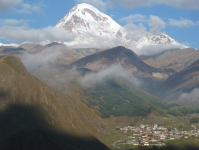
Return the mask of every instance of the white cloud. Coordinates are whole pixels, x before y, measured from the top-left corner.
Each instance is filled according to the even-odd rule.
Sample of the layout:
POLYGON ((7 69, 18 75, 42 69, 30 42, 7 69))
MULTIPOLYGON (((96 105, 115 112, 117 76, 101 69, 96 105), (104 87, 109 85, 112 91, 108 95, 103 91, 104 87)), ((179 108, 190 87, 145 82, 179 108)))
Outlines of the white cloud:
POLYGON ((76 35, 68 32, 62 28, 52 27, 51 26, 41 29, 28 29, 28 28, 24 26, 16 27, 8 26, 4 26, 0 28, 0 38, 9 41, 26 41, 41 42, 46 40, 55 41, 71 41, 75 39, 76 35))
POLYGON ((150 15, 149 19, 150 18, 148 21, 148 25, 149 25, 151 29, 150 28, 150 32, 156 34, 160 32, 161 30, 165 28, 166 24, 164 21, 157 16, 150 15))
POLYGON ((121 18, 120 21, 127 22, 127 23, 138 22, 146 22, 146 16, 145 15, 135 14, 136 15, 131 15, 127 17, 121 18))
POLYGON ((20 4, 21 4, 22 0, 0 0, 0 11, 3 11, 12 9, 16 7, 20 4))
POLYGON ((41 4, 43 3, 31 5, 26 3, 25 3, 21 5, 19 9, 16 9, 16 12, 18 13, 25 14, 23 13, 29 14, 42 12, 41 11, 43 5, 41 4))
POLYGON ((146 29, 143 24, 139 23, 141 24, 136 25, 132 23, 128 23, 128 24, 124 26, 124 28, 127 34, 128 38, 129 38, 133 41, 137 41, 141 38, 147 33, 146 30, 146 29))
POLYGON ((138 55, 145 55, 150 56, 158 54, 164 51, 172 49, 176 49, 187 48, 184 44, 170 44, 166 45, 164 44, 160 44, 158 45, 146 45, 141 48, 133 49, 134 52, 138 55))
POLYGON ((103 49, 115 47, 123 44, 121 43, 123 42, 121 38, 119 37, 108 39, 108 38, 95 35, 87 34, 88 35, 89 35, 90 40, 91 38, 93 39, 88 42, 79 42, 75 44, 71 45, 72 46, 65 44, 69 47, 74 48, 96 48, 103 49))
POLYGON ((166 5, 179 8, 186 9, 199 9, 199 1, 197 0, 110 0, 114 3, 116 3, 123 6, 128 7, 139 7, 141 6, 146 7, 150 7, 156 5, 166 5))
POLYGON ((64 52, 62 51, 63 47, 61 46, 52 46, 54 47, 47 48, 40 52, 35 54, 27 53, 21 56, 20 57, 20 58, 22 62, 25 66, 27 70, 31 73, 32 73, 42 66, 46 66, 47 67, 51 61, 52 63, 54 59, 60 56, 64 52))
POLYGON ((199 88, 196 88, 194 89, 189 93, 183 93, 177 98, 179 103, 186 104, 189 102, 190 103, 197 102, 199 98, 198 92, 199 94, 199 88))
POLYGON ((184 44, 189 47, 191 47, 189 42, 185 42, 184 44))
POLYGON ((103 70, 100 71, 96 73, 92 73, 88 74, 84 77, 80 79, 80 83, 84 86, 90 86, 90 85, 104 82, 107 77, 112 77, 120 79, 127 83, 135 86, 139 86, 141 82, 134 76, 133 75, 131 72, 125 70, 122 66, 118 65, 113 65, 109 67, 108 67, 103 70))
POLYGON ((103 2, 105 1, 99 0, 76 0, 76 3, 87 3, 92 5, 103 11, 107 10, 105 9, 109 9, 113 8, 113 4, 109 1, 103 2))
POLYGON ((33 4, 23 3, 23 0, 0 0, 0 12, 2 11, 14 9, 16 13, 27 13, 29 14, 41 12, 42 8, 44 5, 41 3, 37 4, 33 4))
POLYGON ((195 22, 194 22, 191 20, 186 19, 182 18, 180 19, 182 20, 169 19, 169 24, 170 26, 183 27, 189 27, 199 25, 199 21, 195 22))
POLYGON ((7 25, 14 25, 25 24, 29 21, 28 20, 20 19, 21 20, 11 19, 0 19, 0 25, 4 25, 2 26, 7 25))

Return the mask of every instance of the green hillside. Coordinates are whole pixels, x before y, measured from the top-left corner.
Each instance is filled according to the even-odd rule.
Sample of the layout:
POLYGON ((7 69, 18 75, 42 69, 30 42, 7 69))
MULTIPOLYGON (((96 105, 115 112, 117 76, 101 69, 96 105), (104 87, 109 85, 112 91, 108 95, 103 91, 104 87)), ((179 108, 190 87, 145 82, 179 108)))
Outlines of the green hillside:
POLYGON ((127 115, 130 117, 139 116, 146 116, 150 113, 159 114, 163 114, 164 112, 163 108, 164 110, 167 106, 167 103, 157 97, 154 96, 142 90, 136 88, 130 87, 121 82, 108 78, 105 83, 98 84, 91 88, 88 88, 85 90, 88 96, 87 99, 89 103, 88 106, 96 109, 99 110, 104 118, 110 117, 110 115, 118 116, 127 115))
POLYGON ((110 117, 110 115, 119 116, 128 115, 129 117, 138 116, 146 116, 151 113, 158 115, 165 115, 167 109, 171 107, 176 106, 175 104, 168 104, 163 100, 144 91, 140 89, 129 86, 119 79, 115 78, 108 77, 100 83, 95 84, 89 83, 89 88, 85 88, 83 85, 78 82, 82 78, 82 74, 74 74, 70 68, 58 65, 51 65, 47 70, 42 68, 37 71, 33 74, 43 82, 54 88, 56 88, 67 94, 73 98, 82 102, 94 110, 96 114, 100 115, 104 118, 110 117))

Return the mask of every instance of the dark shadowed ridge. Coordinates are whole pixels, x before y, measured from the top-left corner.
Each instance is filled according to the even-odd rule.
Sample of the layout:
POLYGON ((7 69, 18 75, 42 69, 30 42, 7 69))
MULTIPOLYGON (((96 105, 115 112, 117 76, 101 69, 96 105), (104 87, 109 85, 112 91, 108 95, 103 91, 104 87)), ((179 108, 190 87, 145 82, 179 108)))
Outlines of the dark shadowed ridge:
POLYGON ((75 62, 70 65, 71 68, 86 68, 86 66, 87 64, 95 62, 101 59, 106 58, 109 62, 106 63, 115 63, 119 58, 120 63, 122 63, 125 65, 132 65, 136 67, 138 71, 145 72, 151 74, 154 72, 164 72, 175 73, 175 71, 167 69, 160 69, 154 68, 150 66, 145 63, 131 50, 121 46, 119 46, 114 48, 98 52, 85 57, 75 62))
POLYGON ((36 107, 21 105, 10 105, 4 110, 0 112, 0 149, 3 150, 71 150, 76 149, 80 150, 84 149, 97 150, 102 150, 109 149, 95 138, 87 139, 79 138, 69 134, 64 134, 60 132, 53 126, 49 125, 49 123, 45 121, 45 116, 43 110, 36 107))
POLYGON ((66 150, 70 149, 87 150, 109 149, 100 141, 100 133, 106 133, 106 127, 100 117, 96 114, 84 104, 57 90, 49 87, 33 76, 29 73, 27 71, 19 59, 12 56, 7 56, 0 59, 0 150, 66 150))

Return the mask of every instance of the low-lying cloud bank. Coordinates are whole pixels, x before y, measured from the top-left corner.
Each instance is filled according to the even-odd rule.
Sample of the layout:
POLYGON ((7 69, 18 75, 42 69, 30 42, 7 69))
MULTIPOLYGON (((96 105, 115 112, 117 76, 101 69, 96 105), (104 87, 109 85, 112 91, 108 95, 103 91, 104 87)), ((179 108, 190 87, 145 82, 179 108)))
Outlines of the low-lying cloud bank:
MULTIPOLYGON (((101 83, 106 82, 106 79, 111 78, 115 78, 134 86, 139 87, 141 81, 134 76, 131 72, 125 70, 122 66, 118 65, 114 65, 112 66, 107 68, 103 70, 96 72, 92 72, 87 74, 83 76, 80 75, 76 69, 70 69, 62 70, 61 76, 60 77, 60 72, 55 72, 54 77, 55 80, 64 82, 65 78, 72 80, 74 79, 78 81, 82 86, 87 87, 97 84, 101 83)), ((58 46, 54 47, 48 48, 36 54, 32 54, 28 53, 29 54, 25 54, 20 58, 22 62, 26 68, 30 73, 34 73, 36 71, 41 67, 43 68, 39 70, 44 73, 44 74, 48 72, 50 68, 49 67, 52 63, 52 66, 55 62, 54 60, 62 55, 64 51, 62 46, 58 46)))
POLYGON ((96 73, 91 73, 86 75, 82 78, 80 79, 80 83, 84 86, 89 86, 94 84, 98 84, 106 81, 107 77, 110 77, 119 79, 129 84, 133 85, 137 87, 140 85, 140 81, 130 72, 126 71, 122 66, 118 65, 114 65, 107 68, 96 73))
POLYGON ((110 38, 95 35, 94 33, 88 33, 84 35, 84 36, 88 38, 88 41, 83 41, 85 40, 83 36, 82 40, 80 35, 78 38, 80 38, 77 41, 69 43, 66 43, 66 45, 72 48, 100 48, 98 49, 110 48, 115 47, 121 45, 123 41, 122 38, 118 37, 109 39, 110 38))
POLYGON ((19 26, 21 27, 13 26, 2 26, 4 27, 0 27, 0 38, 9 41, 17 41, 22 42, 26 41, 39 42, 48 40, 51 41, 73 41, 76 37, 77 35, 73 33, 70 33, 63 29, 64 28, 59 28, 50 26, 45 28, 39 29, 30 29, 25 26, 19 26))
POLYGON ((25 54, 20 58, 22 62, 26 68, 30 73, 32 73, 42 66, 49 65, 49 63, 53 62, 54 59, 60 56, 61 56, 62 52, 61 51, 61 46, 57 46, 56 48, 54 47, 48 48, 36 54, 27 53, 25 54))
POLYGON ((193 104, 199 100, 199 93, 198 95, 199 91, 199 88, 197 88, 193 89, 190 93, 182 93, 178 98, 178 102, 182 103, 183 104, 190 103, 188 104, 193 104))
POLYGON ((141 48, 136 48, 132 50, 138 55, 148 55, 150 56, 158 54, 163 52, 164 51, 174 49, 179 49, 186 48, 188 47, 182 44, 170 44, 166 45, 161 44, 157 45, 146 45, 141 48))

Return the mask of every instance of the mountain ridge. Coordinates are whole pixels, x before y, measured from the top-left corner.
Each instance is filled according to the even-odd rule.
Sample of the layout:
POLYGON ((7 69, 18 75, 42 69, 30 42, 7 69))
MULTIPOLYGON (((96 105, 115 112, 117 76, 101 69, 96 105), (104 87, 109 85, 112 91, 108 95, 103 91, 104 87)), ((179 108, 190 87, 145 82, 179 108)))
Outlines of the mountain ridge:
MULTIPOLYGON (((0 118, 1 122, 0 123, 1 132, 0 139, 1 139, 0 144, 4 140, 3 145, 8 142, 17 147, 17 142, 12 143, 13 141, 9 139, 14 137, 15 141, 20 141, 18 137, 24 134, 28 134, 30 130, 32 141, 28 143, 25 143, 26 139, 22 138, 24 142, 21 141, 22 145, 31 147, 31 143, 34 143, 34 141, 37 136, 33 137, 32 136, 31 135, 39 134, 39 137, 45 137, 45 140, 49 138, 55 142, 54 144, 57 145, 57 149, 66 149, 70 147, 63 147, 69 144, 74 148, 71 149, 86 149, 87 146, 94 149, 99 149, 87 141, 88 143, 84 145, 83 142, 79 145, 75 145, 73 137, 79 139, 83 138, 88 139, 95 139, 94 141, 106 149, 106 147, 101 142, 96 139, 100 137, 100 134, 106 131, 106 126, 98 115, 84 104, 80 101, 76 100, 54 88, 49 87, 43 83, 37 78, 30 74, 25 68, 19 59, 13 56, 7 56, 0 59, 0 105, 0 109, 1 113, 5 114, 6 118, 1 115, 0 118), (63 138, 54 134, 56 131, 63 134, 67 134, 68 138, 63 138), (45 127, 40 127, 44 123, 45 127), (38 116, 40 116, 42 121, 41 122, 38 116), (52 129, 48 130, 48 126, 52 129), (57 142, 61 145, 56 144, 57 142), (51 136, 51 131, 53 133, 51 136), (7 111, 4 113, 2 112, 7 111)), ((42 139, 36 139, 39 141, 42 143, 42 139)), ((37 145, 38 147, 42 147, 42 145, 37 145)))
POLYGON ((71 64, 70 65, 71 68, 85 68, 90 69, 96 71, 102 70, 114 64, 114 65, 118 64, 120 65, 127 70, 134 72, 138 72, 147 73, 155 77, 160 78, 166 78, 172 74, 176 72, 172 70, 167 70, 154 68, 150 66, 145 63, 131 50, 121 46, 119 46, 117 47, 106 50, 100 51, 96 53, 90 55, 80 59, 77 61, 71 64))

